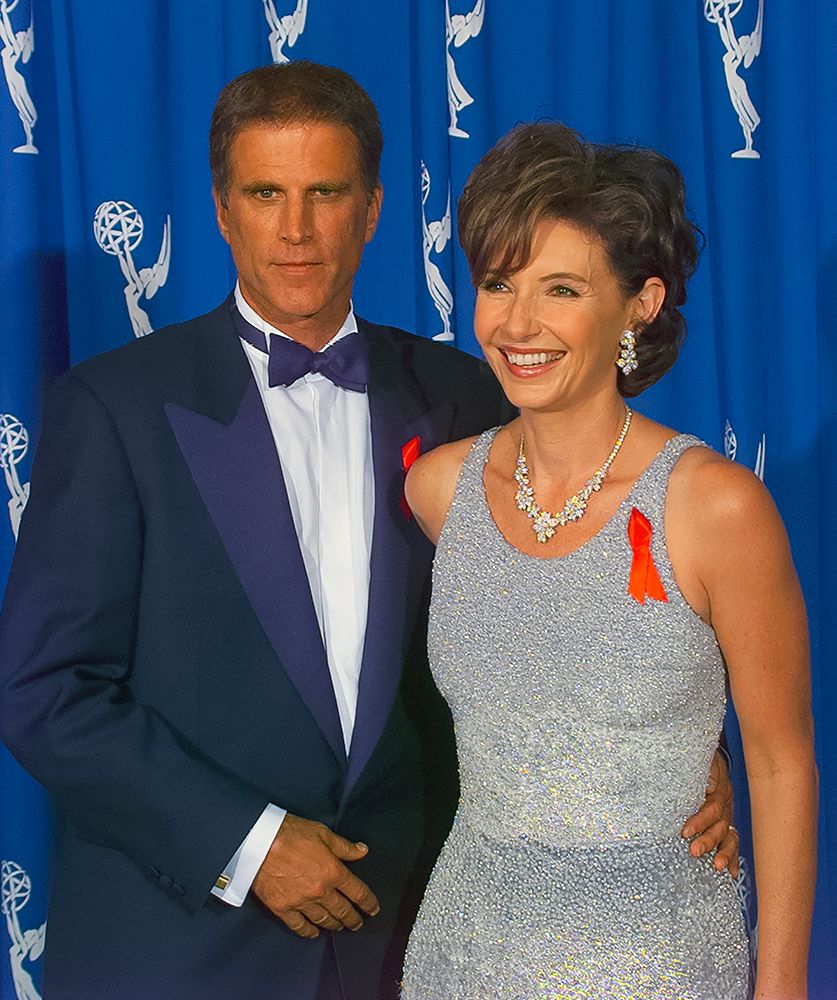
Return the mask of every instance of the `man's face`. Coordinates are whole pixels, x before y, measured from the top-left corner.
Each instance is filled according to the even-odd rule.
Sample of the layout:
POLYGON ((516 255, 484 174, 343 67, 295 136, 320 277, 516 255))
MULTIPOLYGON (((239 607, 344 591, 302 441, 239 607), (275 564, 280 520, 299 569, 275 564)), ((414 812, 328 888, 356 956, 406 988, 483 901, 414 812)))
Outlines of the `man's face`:
POLYGON ((382 190, 378 185, 370 200, 362 184, 357 139, 348 127, 322 123, 302 123, 281 127, 262 125, 245 128, 235 137, 230 150, 230 185, 226 207, 214 191, 219 229, 231 248, 244 298, 267 322, 316 351, 336 333, 348 313, 352 286, 365 244, 372 239, 380 213, 382 190))

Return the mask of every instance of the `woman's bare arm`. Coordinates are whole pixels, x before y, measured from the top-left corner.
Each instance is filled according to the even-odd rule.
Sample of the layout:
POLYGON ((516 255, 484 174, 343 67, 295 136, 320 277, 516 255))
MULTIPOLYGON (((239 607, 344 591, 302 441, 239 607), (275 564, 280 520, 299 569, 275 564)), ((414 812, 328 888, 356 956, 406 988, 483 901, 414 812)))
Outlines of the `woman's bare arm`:
POLYGON ((688 464, 675 489, 670 531, 678 558, 694 602, 713 627, 728 667, 732 695, 741 728, 751 800, 759 914, 759 954, 755 1000, 795 1000, 806 997, 807 957, 814 892, 816 853, 817 779, 813 745, 808 640, 805 606, 791 557, 787 537, 776 507, 762 483, 746 469, 706 452, 688 464))

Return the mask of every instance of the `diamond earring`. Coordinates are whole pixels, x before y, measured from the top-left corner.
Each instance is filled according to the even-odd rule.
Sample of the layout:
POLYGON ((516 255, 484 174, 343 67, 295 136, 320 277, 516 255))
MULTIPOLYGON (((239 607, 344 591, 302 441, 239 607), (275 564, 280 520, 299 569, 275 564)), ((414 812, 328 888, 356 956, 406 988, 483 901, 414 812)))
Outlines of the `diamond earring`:
POLYGON ((619 342, 620 346, 620 354, 616 361, 616 365, 620 368, 626 376, 628 375, 639 367, 637 353, 635 348, 636 340, 634 332, 630 330, 625 330, 622 335, 619 342))

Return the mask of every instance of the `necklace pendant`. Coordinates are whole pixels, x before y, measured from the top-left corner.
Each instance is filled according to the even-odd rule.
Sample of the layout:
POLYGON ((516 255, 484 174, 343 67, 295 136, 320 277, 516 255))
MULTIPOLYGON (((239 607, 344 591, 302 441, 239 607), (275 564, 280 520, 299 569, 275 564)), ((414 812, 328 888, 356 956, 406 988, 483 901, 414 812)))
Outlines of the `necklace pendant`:
POLYGON ((533 518, 533 522, 531 526, 536 535, 539 542, 544 543, 550 539, 555 533, 558 522, 547 512, 540 509, 534 515, 530 514, 533 518))

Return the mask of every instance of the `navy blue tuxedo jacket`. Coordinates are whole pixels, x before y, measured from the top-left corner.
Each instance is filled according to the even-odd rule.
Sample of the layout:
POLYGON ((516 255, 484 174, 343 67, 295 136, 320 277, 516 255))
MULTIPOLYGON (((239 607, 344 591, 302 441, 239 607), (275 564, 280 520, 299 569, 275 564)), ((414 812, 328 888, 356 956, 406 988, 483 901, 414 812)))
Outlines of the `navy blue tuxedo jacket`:
POLYGON ((60 378, 50 392, 0 629, 3 735, 15 755, 52 794, 59 814, 45 956, 45 996, 50 1000, 198 1000, 306 1000, 314 995, 327 937, 302 941, 251 897, 237 910, 212 898, 210 888, 269 800, 370 846, 368 858, 352 867, 380 898, 383 911, 359 932, 333 935, 339 975, 348 1000, 395 996, 405 941, 427 874, 449 825, 457 794, 450 718, 430 679, 424 649, 432 547, 402 509, 402 445, 417 435, 424 450, 503 421, 509 416, 493 378, 481 362, 433 342, 359 321, 369 357, 375 504, 369 612, 352 749, 347 760, 326 660, 274 444, 260 397, 225 304, 213 312, 85 362, 60 378))

